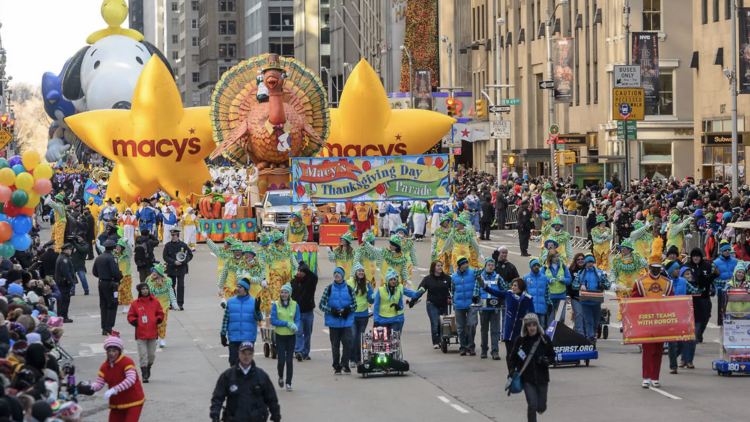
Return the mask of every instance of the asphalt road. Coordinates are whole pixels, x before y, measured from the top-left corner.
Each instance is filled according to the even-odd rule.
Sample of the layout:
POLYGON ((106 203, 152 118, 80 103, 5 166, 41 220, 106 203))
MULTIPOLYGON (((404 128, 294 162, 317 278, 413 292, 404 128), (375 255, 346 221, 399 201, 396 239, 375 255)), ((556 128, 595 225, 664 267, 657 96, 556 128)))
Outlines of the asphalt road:
MULTIPOLYGON (((402 377, 363 378, 357 375, 335 376, 332 371, 330 345, 322 314, 316 311, 312 343, 311 361, 294 364, 293 392, 277 390, 284 421, 369 422, 420 420, 440 422, 524 421, 527 408, 523 394, 507 397, 503 390, 507 373, 504 354, 502 361, 459 356, 455 345, 445 354, 431 347, 429 321, 422 303, 407 311, 403 336, 404 354, 412 370, 402 377)), ((587 366, 552 369, 548 411, 538 419, 563 422, 657 420, 661 422, 704 420, 723 421, 745 420, 747 382, 741 376, 721 377, 711 370, 711 361, 719 356, 719 330, 712 324, 705 335, 706 343, 697 346, 694 370, 681 370, 679 375, 668 374, 668 356, 664 354, 660 389, 641 389, 641 357, 636 346, 622 346, 617 324, 612 325, 610 339, 598 342, 600 358, 587 366)), ((141 421, 207 421, 210 398, 218 374, 227 368, 228 349, 221 347, 219 335, 222 312, 216 294, 217 260, 204 245, 199 245, 187 279, 185 311, 170 311, 166 348, 158 350, 150 384, 144 384, 147 399, 141 421)), ((93 380, 105 357, 100 326, 96 280, 91 280, 92 296, 77 295, 72 299, 71 316, 76 322, 67 324, 62 346, 75 357, 77 380, 93 380)), ((481 244, 486 257, 502 243, 510 248, 509 258, 523 274, 528 271, 528 259, 520 257, 517 240, 507 235, 511 232, 492 232, 493 241, 481 244)), ((107 421, 107 403, 100 393, 92 397, 81 397, 87 422, 107 421)), ((119 313, 115 329, 122 333, 127 355, 138 361, 133 329, 119 313)), ((416 283, 428 272, 429 242, 416 243, 422 265, 415 270, 416 283)), ((321 261, 319 294, 332 279, 333 264, 321 261)), ((256 361, 275 381, 276 361, 256 353, 256 361)), ((608 301, 604 304, 616 315, 616 301, 608 301)), ((539 243, 533 243, 531 253, 538 251, 539 243)))

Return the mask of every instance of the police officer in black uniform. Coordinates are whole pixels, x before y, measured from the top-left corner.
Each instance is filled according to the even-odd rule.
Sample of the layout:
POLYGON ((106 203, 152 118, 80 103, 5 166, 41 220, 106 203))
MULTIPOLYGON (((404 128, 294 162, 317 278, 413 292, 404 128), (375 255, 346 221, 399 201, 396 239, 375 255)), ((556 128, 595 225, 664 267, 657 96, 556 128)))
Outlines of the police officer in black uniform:
POLYGON ((117 297, 119 284, 123 277, 116 259, 112 253, 116 246, 116 242, 110 239, 105 241, 102 245, 106 250, 95 259, 92 272, 93 276, 99 279, 98 289, 99 293, 100 308, 102 332, 103 335, 110 335, 115 324, 117 311, 118 301, 117 297))
POLYGON ((531 231, 534 226, 531 212, 528 208, 528 199, 522 199, 517 216, 517 225, 519 236, 519 244, 521 251, 521 256, 527 257, 531 255, 528 252, 528 246, 531 235, 531 231))
POLYGON ((62 247, 55 264, 55 270, 54 277, 55 281, 59 287, 61 298, 58 307, 58 315, 63 318, 64 323, 71 323, 74 321, 68 317, 68 313, 71 297, 71 290, 73 286, 77 281, 75 269, 70 257, 74 247, 72 243, 65 243, 62 247))
POLYGON ((167 276, 173 280, 173 289, 175 290, 177 302, 180 310, 184 310, 183 306, 184 302, 184 280, 185 276, 188 272, 188 263, 192 260, 193 256, 190 247, 179 239, 180 230, 171 230, 171 241, 164 246, 163 253, 163 260, 167 263, 166 272, 167 276), (178 256, 184 254, 184 259, 179 261, 178 256))

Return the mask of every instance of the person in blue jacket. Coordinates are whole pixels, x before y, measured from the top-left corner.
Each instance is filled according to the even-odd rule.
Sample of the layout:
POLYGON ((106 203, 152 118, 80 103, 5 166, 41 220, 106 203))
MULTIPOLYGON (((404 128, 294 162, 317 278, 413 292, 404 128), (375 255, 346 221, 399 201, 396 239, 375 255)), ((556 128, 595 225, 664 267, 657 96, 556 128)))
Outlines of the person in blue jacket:
MULTIPOLYGON (((595 266, 596 260, 592 254, 585 255, 585 268, 579 272, 576 278, 572 283, 572 288, 581 292, 603 292, 611 288, 611 284, 607 279, 605 274, 595 266)), ((601 319, 601 303, 593 301, 580 300, 581 302, 586 329, 586 335, 589 341, 596 347, 596 336, 597 328, 601 319)))
POLYGON ((342 375, 342 368, 345 373, 350 374, 349 360, 352 337, 352 327, 357 304, 354 291, 345 281, 345 270, 338 266, 333 273, 334 282, 325 289, 319 303, 319 308, 324 314, 325 325, 329 330, 329 337, 331 342, 334 374, 342 375), (344 350, 342 354, 340 348, 344 350))
POLYGON ((236 291, 237 295, 229 300, 225 309, 220 333, 222 346, 229 347, 229 362, 231 367, 238 363, 239 355, 239 348, 241 343, 246 342, 255 342, 257 335, 257 327, 259 322, 265 320, 260 309, 260 302, 248 294, 250 287, 250 283, 248 279, 244 278, 237 283, 236 291))
POLYGON ((143 200, 142 204, 146 205, 136 211, 136 218, 138 222, 140 229, 147 229, 154 232, 154 228, 157 222, 157 212, 147 200, 143 200))
MULTIPOLYGON (((560 262, 560 256, 556 249, 550 252, 547 258, 546 265, 543 269, 544 274, 549 278, 550 282, 549 288, 552 305, 550 312, 551 317, 554 318, 560 303, 566 301, 567 292, 567 288, 572 282, 572 278, 568 268, 564 264, 560 262)), ((565 321, 565 306, 563 306, 561 315, 559 321, 565 321)))
POLYGON ((292 288, 290 283, 286 283, 280 290, 278 301, 273 302, 270 319, 276 335, 278 383, 279 387, 283 388, 285 384, 287 391, 291 391, 293 372, 294 351, 296 343, 296 333, 301 325, 301 313, 298 305, 291 297, 292 288), (284 375, 284 371, 285 365, 287 370, 285 382, 284 375))
POLYGON ((390 266, 386 272, 386 283, 377 290, 374 295, 373 312, 374 327, 382 326, 395 331, 402 331, 404 322, 404 296, 414 299, 418 299, 425 290, 424 288, 414 291, 404 287, 400 282, 398 273, 390 266))
POLYGON ((352 352, 350 358, 350 367, 354 368, 359 363, 361 363, 361 336, 367 328, 369 317, 369 305, 374 303, 374 292, 371 285, 367 280, 364 268, 361 264, 355 264, 352 268, 353 277, 346 282, 354 290, 357 306, 354 315, 354 322, 352 326, 352 352))
POLYGON ((459 350, 461 356, 466 356, 467 352, 471 356, 476 356, 474 339, 478 322, 478 316, 479 304, 481 293, 479 280, 481 272, 480 271, 469 268, 469 260, 465 257, 460 257, 457 261, 458 270, 452 276, 452 281, 453 301, 460 347, 459 350))
POLYGON ((511 369, 509 355, 514 345, 516 338, 521 334, 522 322, 526 314, 534 312, 534 305, 532 297, 527 292, 526 281, 522 278, 516 278, 511 281, 509 291, 492 287, 488 282, 483 286, 483 290, 492 295, 504 299, 506 312, 505 313, 502 336, 506 351, 506 360, 509 370, 511 369))
MULTIPOLYGON (((488 349, 493 360, 500 360, 498 344, 501 332, 500 328, 501 318, 500 312, 504 304, 504 299, 498 297, 490 294, 485 290, 481 290, 481 302, 483 306, 480 315, 481 349, 481 359, 487 359, 488 349), (491 342, 488 345, 488 336, 491 342)), ((485 261, 484 270, 479 274, 484 283, 493 288, 504 291, 508 289, 507 284, 500 275, 495 272, 495 260, 488 257, 485 261)))
POLYGON ((532 257, 529 262, 531 272, 523 277, 526 283, 527 287, 526 291, 531 295, 534 303, 534 312, 539 318, 542 329, 546 330, 548 323, 548 312, 552 304, 550 293, 550 286, 551 280, 541 270, 541 264, 537 258, 532 257))
POLYGON ((732 249, 730 245, 726 240, 722 240, 719 248, 720 256, 714 260, 714 264, 719 273, 718 277, 714 280, 718 303, 718 312, 717 325, 723 326, 724 317, 726 304, 725 303, 726 295, 724 291, 724 287, 728 282, 732 280, 735 268, 737 266, 738 260, 731 256, 732 249))

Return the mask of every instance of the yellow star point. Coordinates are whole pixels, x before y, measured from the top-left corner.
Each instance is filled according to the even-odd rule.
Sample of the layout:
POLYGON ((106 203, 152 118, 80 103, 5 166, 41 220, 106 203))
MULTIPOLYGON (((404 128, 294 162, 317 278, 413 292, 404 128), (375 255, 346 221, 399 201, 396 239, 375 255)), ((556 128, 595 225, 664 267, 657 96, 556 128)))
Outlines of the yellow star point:
MULTIPOLYGON (((347 145, 359 145, 361 154, 370 156, 387 155, 417 155, 425 153, 447 133, 456 120, 443 114, 432 111, 408 109, 391 110, 385 90, 378 76, 366 60, 361 60, 351 73, 342 92, 339 109, 331 109, 331 120, 330 133, 328 145, 340 145, 343 152, 347 145), (389 150, 388 146, 399 144, 403 145, 389 150)), ((345 153, 341 155, 352 155, 345 153)))
POLYGON ((209 116, 209 107, 183 108, 177 87, 168 70, 158 57, 152 57, 146 65, 135 88, 131 110, 96 110, 68 117, 65 121, 84 143, 107 158, 116 163, 110 181, 107 192, 109 198, 120 194, 128 204, 137 197, 147 197, 161 189, 182 203, 192 192, 200 194, 202 184, 211 178, 205 160, 215 148, 209 116))

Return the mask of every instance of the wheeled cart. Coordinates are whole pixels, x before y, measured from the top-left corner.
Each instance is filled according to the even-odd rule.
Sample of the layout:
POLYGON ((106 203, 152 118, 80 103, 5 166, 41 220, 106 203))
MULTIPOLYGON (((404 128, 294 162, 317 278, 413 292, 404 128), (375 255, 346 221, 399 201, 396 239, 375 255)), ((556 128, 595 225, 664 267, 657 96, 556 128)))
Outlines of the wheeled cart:
POLYGON ((374 375, 402 375, 409 370, 409 363, 403 359, 403 352, 400 337, 400 332, 384 327, 375 327, 361 335, 362 355, 362 363, 357 366, 357 372, 361 374, 365 378, 374 375))

